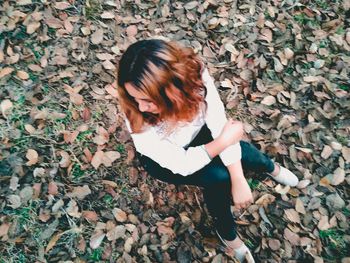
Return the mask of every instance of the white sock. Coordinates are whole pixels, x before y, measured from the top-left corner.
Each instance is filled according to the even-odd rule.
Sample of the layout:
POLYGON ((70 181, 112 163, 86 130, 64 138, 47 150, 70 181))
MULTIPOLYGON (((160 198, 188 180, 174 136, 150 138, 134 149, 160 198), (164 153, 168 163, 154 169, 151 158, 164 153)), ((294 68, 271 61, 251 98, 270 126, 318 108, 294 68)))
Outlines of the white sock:
POLYGON ((289 170, 281 166, 279 166, 280 168, 279 174, 275 176, 270 175, 274 180, 281 184, 293 187, 297 185, 299 182, 299 181, 296 175, 289 170))
POLYGON ((234 249, 235 254, 235 258, 241 262, 244 262, 246 258, 249 263, 253 263, 255 262, 253 257, 248 247, 243 243, 239 248, 234 249))

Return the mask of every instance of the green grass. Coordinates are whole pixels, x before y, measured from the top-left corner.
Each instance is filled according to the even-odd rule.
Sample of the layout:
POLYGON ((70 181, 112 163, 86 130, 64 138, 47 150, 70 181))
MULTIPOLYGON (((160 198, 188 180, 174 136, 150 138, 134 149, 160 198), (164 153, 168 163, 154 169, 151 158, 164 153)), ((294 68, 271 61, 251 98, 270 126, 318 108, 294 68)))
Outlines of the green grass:
POLYGON ((342 230, 334 229, 330 229, 326 230, 320 230, 319 235, 321 239, 324 246, 330 247, 335 256, 334 257, 329 255, 324 255, 325 257, 331 259, 329 260, 339 259, 349 254, 350 252, 350 248, 349 244, 347 244, 344 238, 344 234, 345 234, 342 230))
POLYGON ((260 185, 260 181, 259 181, 255 179, 249 178, 247 181, 249 186, 251 189, 252 190, 259 189, 260 185))
POLYGON ((96 20, 101 12, 102 11, 102 7, 100 2, 97 0, 89 0, 89 1, 85 3, 85 8, 84 6, 85 11, 85 15, 88 20, 96 20))

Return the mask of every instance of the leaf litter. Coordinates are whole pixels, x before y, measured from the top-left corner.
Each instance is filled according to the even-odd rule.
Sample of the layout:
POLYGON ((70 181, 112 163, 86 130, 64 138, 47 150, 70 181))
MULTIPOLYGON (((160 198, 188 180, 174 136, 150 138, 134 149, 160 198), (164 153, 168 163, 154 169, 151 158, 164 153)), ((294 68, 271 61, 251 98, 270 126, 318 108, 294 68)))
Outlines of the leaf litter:
POLYGON ((256 201, 242 214, 237 216, 239 233, 261 262, 290 260, 300 262, 348 262, 350 257, 349 204, 350 163, 349 118, 349 75, 350 53, 349 1, 237 1, 233 0, 177 1, 42 1, 22 0, 0 2, 2 17, 0 24, 0 137, 1 141, 0 156, 1 193, 0 206, 0 260, 5 261, 54 261, 179 262, 235 262, 231 255, 226 255, 217 240, 199 188, 168 185, 150 178, 141 168, 121 115, 116 90, 116 62, 128 45, 138 39, 154 36, 176 40, 193 47, 205 60, 231 116, 244 122, 248 139, 298 175, 300 182, 296 188, 283 187, 260 175, 253 175, 253 183, 258 176, 264 182, 251 185, 256 201))

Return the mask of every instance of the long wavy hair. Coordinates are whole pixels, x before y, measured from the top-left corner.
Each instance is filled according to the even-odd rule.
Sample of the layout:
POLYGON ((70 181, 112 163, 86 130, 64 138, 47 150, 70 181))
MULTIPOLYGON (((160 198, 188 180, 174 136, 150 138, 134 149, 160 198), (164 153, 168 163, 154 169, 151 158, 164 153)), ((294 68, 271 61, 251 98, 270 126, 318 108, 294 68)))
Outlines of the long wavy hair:
POLYGON ((153 126, 163 121, 167 121, 175 126, 179 122, 191 122, 201 109, 201 105, 205 104, 204 99, 206 94, 206 90, 201 77, 203 69, 203 65, 200 59, 191 48, 183 47, 174 42, 168 42, 158 39, 142 40, 130 45, 120 59, 118 69, 118 88, 120 104, 130 123, 133 134, 142 132, 145 127, 149 125, 153 126), (138 90, 149 97, 152 101, 159 109, 159 113, 155 114, 139 111, 138 104, 133 97, 129 95, 125 88, 125 83, 129 83, 138 90))

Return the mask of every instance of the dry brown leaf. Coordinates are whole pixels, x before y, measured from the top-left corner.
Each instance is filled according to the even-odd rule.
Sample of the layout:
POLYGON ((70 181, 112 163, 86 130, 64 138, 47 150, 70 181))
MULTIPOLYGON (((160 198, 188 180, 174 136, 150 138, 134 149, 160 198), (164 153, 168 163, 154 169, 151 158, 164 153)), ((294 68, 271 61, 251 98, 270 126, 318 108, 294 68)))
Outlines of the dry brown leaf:
POLYGON ((274 70, 279 73, 283 71, 284 68, 282 64, 278 58, 273 57, 274 63, 274 70))
POLYGON ((69 144, 73 143, 79 134, 79 131, 71 131, 73 132, 68 131, 63 131, 62 134, 63 132, 64 141, 67 143, 71 143, 69 144))
POLYGON ((107 167, 111 167, 113 162, 121 157, 120 153, 117 151, 106 151, 108 152, 104 152, 104 157, 103 155, 102 163, 107 167))
POLYGON ((138 31, 137 26, 135 25, 131 25, 126 28, 126 33, 128 37, 133 37, 137 35, 138 31))
POLYGON ((74 104, 78 106, 83 104, 84 103, 84 99, 83 96, 77 93, 74 93, 70 94, 70 101, 74 104))
POLYGON ((106 235, 101 231, 100 230, 98 231, 91 236, 90 241, 89 243, 91 248, 93 249, 97 249, 101 244, 103 240, 106 235))
POLYGON ((39 156, 37 152, 33 149, 28 149, 26 155, 26 157, 29 161, 25 164, 29 166, 36 164, 38 161, 39 156))
POLYGON ((20 196, 16 195, 12 194, 14 195, 9 195, 7 196, 8 204, 6 204, 14 209, 19 208, 21 205, 21 200, 20 196))
POLYGON ((292 232, 289 228, 285 228, 284 231, 284 235, 285 239, 286 239, 293 245, 299 245, 300 243, 300 239, 299 235, 296 235, 298 234, 292 232))
POLYGON ((0 105, 1 111, 3 116, 6 117, 6 111, 10 110, 13 106, 13 103, 10 101, 12 100, 6 99, 2 101, 0 105))
POLYGON ((57 18, 53 17, 49 17, 51 18, 47 18, 43 21, 51 28, 58 29, 63 27, 63 24, 61 20, 57 18))
POLYGON ((108 60, 104 60, 106 61, 102 62, 103 67, 108 70, 112 70, 116 69, 115 65, 110 61, 108 60))
POLYGON ((289 48, 285 48, 284 51, 285 58, 288 59, 288 60, 293 58, 294 56, 294 52, 289 48))
POLYGON ((284 211, 286 216, 289 221, 296 223, 300 223, 300 217, 297 211, 293 209, 285 209, 284 211))
POLYGON ((317 226, 320 230, 326 230, 330 228, 328 217, 327 215, 323 215, 319 221, 319 222, 317 226))
POLYGON ((103 40, 104 34, 104 30, 101 28, 97 30, 91 35, 91 42, 96 45, 100 44, 103 40))
POLYGON ((82 211, 82 217, 83 217, 89 221, 93 221, 94 222, 98 221, 99 218, 96 212, 94 211, 90 211, 84 210, 86 211, 82 211))
POLYGON ((92 165, 95 169, 99 169, 97 168, 102 164, 104 155, 103 151, 97 151, 92 158, 91 163, 92 165))
POLYGON ((100 17, 104 19, 113 19, 115 17, 115 13, 107 11, 104 11, 101 15, 100 17))
POLYGON ((126 231, 126 227, 123 225, 119 225, 115 227, 108 231, 106 236, 109 241, 116 240, 120 238, 125 238, 126 231))
POLYGON ((54 6, 56 9, 60 10, 64 10, 72 6, 71 5, 71 4, 67 2, 56 2, 54 6))
MULTIPOLYGON (((8 223, 2 223, 0 226, 0 237, 2 237, 7 236, 10 226, 10 224, 8 223)), ((4 241, 3 239, 2 241, 4 241)))
POLYGON ((344 160, 345 158, 346 163, 350 163, 350 147, 344 147, 346 146, 342 147, 342 153, 344 160))
POLYGON ((329 182, 333 185, 338 185, 342 183, 343 181, 344 183, 345 177, 345 173, 344 169, 343 169, 339 167, 334 171, 332 180, 329 182))
POLYGON ((105 86, 105 90, 113 97, 116 98, 118 97, 118 93, 116 88, 114 88, 114 86, 110 84, 109 84, 105 86))
POLYGON ((321 153, 321 157, 324 159, 328 159, 332 154, 333 153, 333 149, 330 146, 326 145, 325 145, 321 153))
POLYGON ((270 248, 274 251, 276 251, 280 249, 281 245, 280 241, 277 239, 269 239, 268 244, 270 248))
POLYGON ((59 163, 60 167, 65 168, 69 167, 70 163, 71 163, 71 159, 69 154, 68 153, 64 151, 60 151, 59 154, 60 154, 62 158, 60 162, 59 163))
POLYGON ((81 217, 81 213, 79 212, 79 208, 76 201, 74 200, 69 200, 71 201, 67 204, 66 211, 68 214, 69 215, 76 218, 80 218, 81 217))
POLYGON ((19 178, 15 176, 12 176, 10 181, 10 185, 9 187, 12 191, 16 191, 17 189, 20 185, 18 184, 19 180, 19 178))
POLYGON ((72 192, 67 194, 67 196, 74 198, 75 197, 79 199, 79 200, 83 200, 87 195, 91 194, 91 191, 88 185, 83 185, 85 186, 80 186, 74 187, 74 188, 72 192))
POLYGON ((20 6, 24 6, 27 5, 32 4, 32 0, 17 0, 16 3, 16 5, 20 6))
POLYGON ((73 25, 72 24, 69 20, 65 20, 64 23, 64 28, 68 31, 66 32, 72 33, 74 29, 73 25))
POLYGON ((112 212, 114 216, 118 223, 119 222, 125 222, 127 219, 127 214, 122 210, 118 208, 114 208, 112 212))
POLYGON ((56 183, 52 181, 51 181, 48 186, 48 193, 54 196, 58 194, 58 187, 56 183))
POLYGON ((299 197, 298 199, 297 197, 295 207, 296 211, 302 214, 305 214, 306 212, 304 205, 304 204, 299 197))
POLYGON ((59 233, 56 233, 50 240, 45 250, 45 253, 49 252, 55 245, 59 239, 61 235, 60 231, 59 233))
POLYGON ((27 25, 26 32, 28 34, 33 34, 39 27, 40 29, 41 23, 39 22, 36 21, 32 22, 27 25))
POLYGON ((265 194, 259 198, 255 203, 255 204, 260 205, 267 206, 269 204, 273 203, 275 201, 276 197, 274 195, 270 194, 265 194))
POLYGON ((269 106, 270 106, 276 103, 276 98, 273 96, 269 95, 265 97, 264 98, 261 102, 261 104, 263 104, 269 106))
POLYGON ((33 126, 29 124, 25 124, 24 126, 26 131, 30 134, 32 134, 36 132, 36 130, 33 126))
POLYGON ((0 79, 10 74, 14 71, 14 69, 10 67, 5 67, 4 69, 3 67, 0 71, 0 79))

